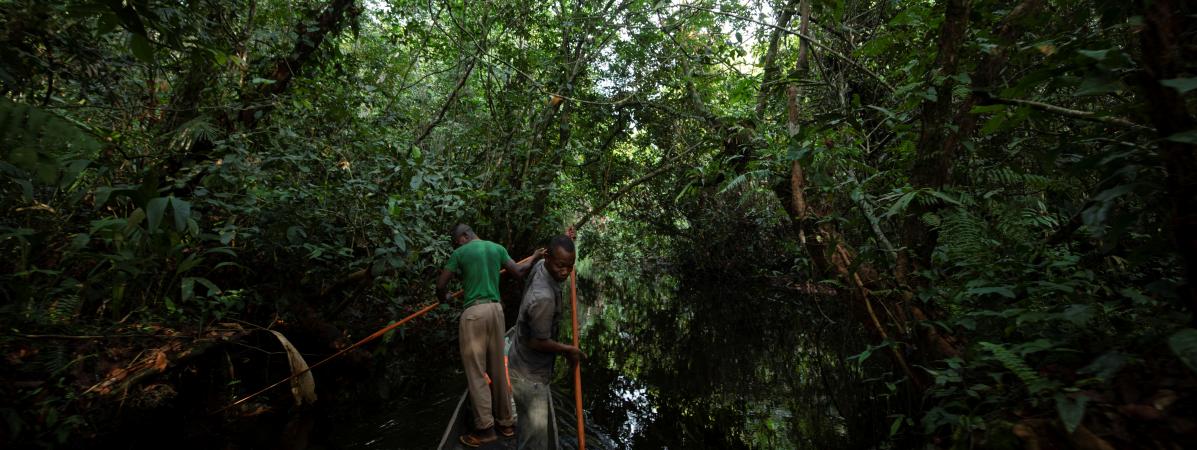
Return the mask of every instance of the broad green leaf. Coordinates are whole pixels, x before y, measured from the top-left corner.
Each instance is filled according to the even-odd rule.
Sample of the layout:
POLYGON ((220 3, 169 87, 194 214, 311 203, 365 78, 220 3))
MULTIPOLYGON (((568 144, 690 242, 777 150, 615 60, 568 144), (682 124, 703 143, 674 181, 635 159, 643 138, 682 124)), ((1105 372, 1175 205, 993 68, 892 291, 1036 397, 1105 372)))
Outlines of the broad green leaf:
POLYGON ((1089 400, 1087 396, 1081 395, 1071 396, 1063 394, 1056 394, 1055 399, 1056 406, 1060 418, 1069 433, 1073 433, 1083 420, 1086 405, 1089 400))
POLYGON ((166 197, 159 197, 150 200, 147 205, 146 210, 146 216, 148 220, 148 229, 150 233, 154 233, 160 224, 165 213, 165 210, 170 199, 166 197))
POLYGON ((87 233, 80 233, 75 235, 72 239, 71 248, 73 250, 78 250, 86 247, 90 240, 90 235, 87 233))
POLYGON ((187 227, 187 221, 190 217, 190 210, 191 204, 188 202, 172 196, 170 198, 170 202, 173 208, 173 214, 176 230, 182 233, 187 227))
POLYGON ((1197 129, 1176 133, 1169 136, 1166 139, 1170 141, 1183 143, 1190 144, 1197 144, 1197 129))
POLYGON ((184 273, 193 268, 199 265, 204 259, 196 253, 192 253, 180 263, 176 269, 176 274, 180 274, 184 273))
POLYGON ((191 277, 187 277, 182 280, 180 287, 181 287, 181 301, 188 301, 194 297, 194 290, 195 278, 191 277))
POLYGON ((1092 307, 1088 305, 1078 304, 1070 305, 1061 313, 1061 317, 1066 320, 1077 326, 1081 326, 1091 320, 1094 314, 1092 307))
POLYGON ((1109 93, 1116 92, 1122 89, 1122 85, 1119 79, 1102 74, 1100 75, 1093 75, 1085 77, 1073 95, 1076 96, 1082 96, 1099 95, 1109 93))
POLYGON ((91 161, 89 160, 82 159, 80 160, 69 161, 63 170, 63 174, 59 181, 59 186, 63 188, 67 187, 76 180, 80 173, 90 165, 91 161))
POLYGON ((154 50, 150 41, 144 36, 136 33, 131 35, 129 43, 131 49, 135 57, 148 64, 153 64, 155 60, 154 50))
POLYGON ((918 191, 911 191, 903 195, 883 214, 883 218, 896 215, 905 210, 918 193, 918 191))
POLYGON ((1107 202, 1133 191, 1139 185, 1135 183, 1128 184, 1122 184, 1103 191, 1093 197, 1093 201, 1098 202, 1107 202))
POLYGON ((229 261, 225 261, 217 264, 212 269, 219 269, 225 267, 234 267, 239 269, 248 270, 246 266, 233 262, 229 261))
POLYGON ((1145 295, 1137 289, 1128 287, 1119 291, 1120 294, 1127 298, 1132 300, 1137 305, 1145 305, 1154 304, 1155 300, 1145 295))
POLYGON ((957 206, 963 206, 959 201, 951 197, 945 193, 934 189, 930 189, 925 191, 929 194, 950 204, 957 206))
POLYGON ((205 278, 199 277, 194 277, 195 281, 201 284, 206 287, 208 291, 207 294, 208 296, 219 294, 223 292, 213 283, 209 280, 205 278))
POLYGON ((1092 374, 1096 377, 1104 381, 1110 380, 1131 359, 1127 355, 1117 351, 1110 351, 1100 356, 1088 365, 1078 370, 1078 373, 1085 374, 1092 374))
POLYGON ((229 255, 235 257, 237 256, 237 253, 229 247, 218 247, 212 248, 207 250, 202 253, 206 255, 213 253, 220 253, 229 255))
POLYGON ((99 208, 105 204, 114 190, 115 189, 111 187, 104 186, 96 189, 94 196, 94 207, 99 208))
POLYGON ((1159 82, 1165 86, 1175 88, 1179 93, 1184 94, 1192 90, 1197 89, 1197 77, 1191 78, 1181 78, 1162 80, 1159 82))
POLYGON ((1102 50, 1078 50, 1078 53, 1089 58, 1101 61, 1105 60, 1112 49, 1104 49, 1102 50))
POLYGON ((31 181, 27 179, 17 179, 13 180, 21 187, 22 194, 22 198, 27 202, 31 202, 34 200, 33 187, 31 181))
POLYGON ((905 419, 905 415, 899 415, 896 416, 891 424, 889 437, 897 436, 898 431, 900 431, 902 425, 905 419))
POLYGON ((1169 338, 1168 343, 1172 351, 1179 357, 1181 361, 1191 369, 1197 372, 1197 330, 1190 328, 1185 328, 1174 334, 1169 338))
MULTIPOLYGON (((127 232, 140 225, 141 221, 145 219, 146 215, 145 210, 141 208, 138 208, 133 211, 129 215, 126 220, 126 228, 127 232)), ((93 228, 93 234, 95 231, 93 228)))
POLYGON ((294 225, 287 228, 286 234, 289 242, 297 244, 307 237, 307 235, 302 226, 294 225))
POLYGON ((1008 286, 996 286, 994 287, 971 288, 967 290, 968 294, 977 296, 991 294, 997 294, 1007 298, 1015 299, 1015 294, 1008 286))

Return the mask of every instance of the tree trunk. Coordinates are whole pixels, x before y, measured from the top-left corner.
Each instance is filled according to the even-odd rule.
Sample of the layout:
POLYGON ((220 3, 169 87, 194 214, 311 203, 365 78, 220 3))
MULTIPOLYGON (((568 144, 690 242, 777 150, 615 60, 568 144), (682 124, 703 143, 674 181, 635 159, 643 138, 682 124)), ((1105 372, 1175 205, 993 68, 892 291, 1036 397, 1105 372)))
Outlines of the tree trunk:
MULTIPOLYGON (((955 85, 954 77, 958 70, 959 52, 965 38, 970 11, 970 0, 947 0, 945 7, 945 15, 939 31, 939 45, 935 63, 936 70, 931 74, 928 84, 935 88, 935 98, 926 100, 922 105, 921 118, 922 127, 915 160, 910 176, 911 184, 916 188, 940 189, 948 183, 952 162, 955 158, 955 146, 945 146, 948 142, 946 128, 950 116, 952 103, 952 91, 955 85)), ((899 255, 899 274, 905 279, 905 274, 924 266, 929 262, 936 238, 936 234, 921 223, 921 217, 925 212, 916 206, 906 216, 903 225, 903 234, 908 250, 899 255)))
MULTIPOLYGON (((758 121, 762 118, 768 105, 768 101, 771 93, 776 91, 775 87, 777 75, 780 69, 776 63, 776 57, 781 38, 794 13, 792 0, 790 0, 779 13, 776 27, 771 34, 769 44, 764 63, 764 72, 761 85, 758 94, 755 115, 758 121)), ((807 44, 803 38, 802 46, 805 48, 807 44)))
POLYGON ((1180 297, 1197 323, 1197 296, 1195 286, 1197 282, 1197 144, 1167 138, 1175 134, 1193 130, 1196 125, 1184 99, 1176 89, 1163 85, 1159 81, 1181 77, 1183 72, 1192 72, 1184 67, 1186 61, 1183 36, 1192 36, 1197 23, 1192 17, 1196 9, 1191 2, 1179 2, 1175 0, 1139 1, 1146 26, 1139 34, 1142 51, 1141 66, 1143 70, 1138 82, 1148 101, 1147 111, 1160 136, 1159 147, 1167 173, 1166 184, 1172 211, 1171 233, 1184 265, 1187 284, 1181 287, 1180 297))

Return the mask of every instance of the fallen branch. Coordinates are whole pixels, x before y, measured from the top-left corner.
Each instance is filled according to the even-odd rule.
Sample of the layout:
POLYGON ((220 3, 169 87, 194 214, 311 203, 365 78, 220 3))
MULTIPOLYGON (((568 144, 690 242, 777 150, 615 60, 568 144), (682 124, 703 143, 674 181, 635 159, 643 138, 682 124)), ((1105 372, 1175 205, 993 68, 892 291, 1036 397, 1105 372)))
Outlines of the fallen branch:
POLYGON ((193 346, 184 349, 180 343, 176 342, 160 348, 154 349, 150 355, 134 362, 125 369, 118 369, 113 372, 105 379, 87 389, 83 394, 95 391, 102 395, 126 394, 130 388, 147 379, 165 372, 169 367, 178 365, 184 362, 204 353, 217 343, 219 339, 205 338, 192 342, 193 346))

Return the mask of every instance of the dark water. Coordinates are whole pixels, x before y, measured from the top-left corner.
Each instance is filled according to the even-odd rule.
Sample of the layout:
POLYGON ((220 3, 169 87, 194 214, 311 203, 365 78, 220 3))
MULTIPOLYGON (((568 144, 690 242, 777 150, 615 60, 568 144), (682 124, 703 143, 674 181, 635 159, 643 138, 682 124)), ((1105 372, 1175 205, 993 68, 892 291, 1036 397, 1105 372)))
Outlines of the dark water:
MULTIPOLYGON (((587 422, 588 449, 755 448, 874 448, 888 433, 891 419, 883 415, 892 399, 882 383, 865 383, 870 368, 843 359, 865 348, 855 324, 829 319, 844 316, 833 298, 806 297, 793 291, 691 282, 683 285, 667 277, 645 277, 651 281, 582 280, 580 302, 583 349, 590 356, 583 368, 584 403, 587 422)), ((432 367, 421 387, 391 401, 377 412, 348 424, 325 424, 332 447, 354 449, 434 449, 463 389, 465 380, 454 358, 437 358, 445 367, 432 367)), ((573 383, 560 361, 554 389, 562 448, 576 448, 573 383)))

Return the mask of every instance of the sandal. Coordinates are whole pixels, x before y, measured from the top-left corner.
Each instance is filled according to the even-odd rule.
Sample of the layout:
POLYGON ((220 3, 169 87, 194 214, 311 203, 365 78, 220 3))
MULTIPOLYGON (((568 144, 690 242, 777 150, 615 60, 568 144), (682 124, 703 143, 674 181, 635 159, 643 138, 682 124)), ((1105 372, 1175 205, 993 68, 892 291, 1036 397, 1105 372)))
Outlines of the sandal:
POLYGON ((496 427, 499 434, 505 438, 510 438, 516 435, 516 426, 503 426, 501 425, 496 427))
POLYGON ((459 437, 460 442, 467 447, 472 448, 476 448, 489 443, 496 441, 498 437, 492 432, 488 432, 489 430, 480 430, 472 433, 464 434, 459 437))

